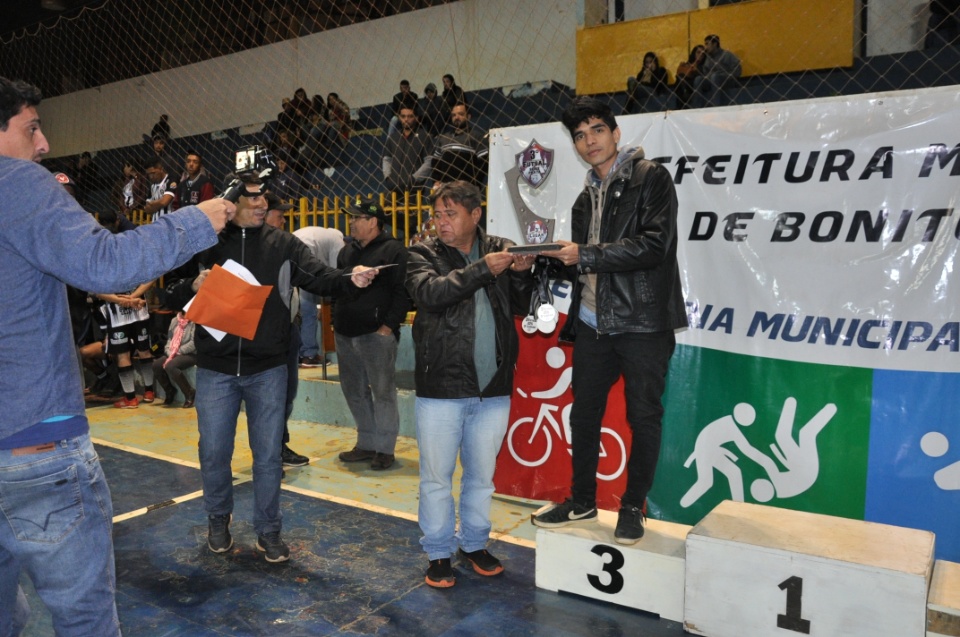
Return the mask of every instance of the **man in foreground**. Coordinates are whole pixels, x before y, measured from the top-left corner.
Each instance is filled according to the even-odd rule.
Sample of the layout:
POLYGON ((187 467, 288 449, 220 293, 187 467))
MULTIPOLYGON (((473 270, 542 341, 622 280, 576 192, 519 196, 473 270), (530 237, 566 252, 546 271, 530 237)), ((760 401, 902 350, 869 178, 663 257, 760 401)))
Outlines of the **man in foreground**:
POLYGON ((52 615, 54 631, 60 636, 115 636, 120 634, 115 602, 115 576, 112 537, 112 505, 109 490, 92 443, 84 407, 83 388, 72 339, 65 284, 98 293, 134 288, 145 279, 155 278, 187 260, 193 254, 216 243, 216 235, 234 213, 234 205, 221 199, 210 200, 124 234, 113 234, 82 209, 47 170, 35 163, 49 150, 36 109, 41 97, 38 89, 24 82, 0 78, 0 201, 0 290, 6 310, 0 314, 0 487, 0 508, 6 522, 0 525, 0 635, 20 635, 30 610, 18 584, 21 571, 27 574, 52 615))

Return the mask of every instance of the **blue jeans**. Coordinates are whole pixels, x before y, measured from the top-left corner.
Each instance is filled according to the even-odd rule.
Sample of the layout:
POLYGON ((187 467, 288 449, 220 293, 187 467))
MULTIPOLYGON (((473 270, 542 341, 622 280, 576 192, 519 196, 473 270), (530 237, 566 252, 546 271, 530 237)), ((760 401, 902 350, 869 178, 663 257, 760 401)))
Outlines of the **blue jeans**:
POLYGON ((0 636, 18 635, 26 622, 28 609, 18 583, 21 569, 28 575, 51 615, 57 636, 120 636, 115 600, 116 585, 112 533, 113 510, 109 489, 88 434, 59 442, 52 451, 15 456, 11 450, 0 450, 0 620, 0 636))
POLYGON ((211 515, 225 515, 233 512, 233 477, 231 467, 237 423, 241 402, 245 404, 249 443, 253 456, 254 528, 258 535, 281 530, 281 516, 279 504, 281 473, 281 441, 283 433, 287 375, 287 367, 283 365, 259 373, 246 376, 235 376, 198 368, 196 406, 199 428, 199 454, 203 486, 205 511, 211 515))
POLYGON ((319 300, 317 296, 302 289, 300 291, 300 313, 301 317, 300 336, 300 357, 311 357, 319 354, 319 345, 317 337, 317 328, 318 324, 317 315, 318 312, 317 307, 319 300))
POLYGON ((430 560, 452 557, 458 546, 469 553, 486 547, 491 527, 489 512, 494 489, 493 478, 497 457, 508 425, 510 398, 505 396, 492 398, 434 399, 417 397, 416 403, 417 440, 420 454, 419 523, 423 536, 420 541, 430 560), (462 466, 460 501, 460 529, 455 533, 456 514, 451 482, 459 455, 462 466))
POLYGON ((341 388, 357 427, 357 448, 386 454, 394 454, 399 425, 395 372, 398 343, 393 334, 386 336, 374 333, 353 337, 335 333, 341 388))

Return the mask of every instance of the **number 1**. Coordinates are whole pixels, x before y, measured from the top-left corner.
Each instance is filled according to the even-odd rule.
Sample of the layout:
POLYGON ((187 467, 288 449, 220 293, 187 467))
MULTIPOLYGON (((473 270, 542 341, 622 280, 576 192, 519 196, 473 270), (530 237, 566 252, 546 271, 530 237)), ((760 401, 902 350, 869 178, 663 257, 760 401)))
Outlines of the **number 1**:
POLYGON ((810 621, 802 618, 802 595, 803 581, 801 577, 791 576, 779 584, 779 588, 787 592, 786 613, 777 615, 777 627, 805 634, 810 634, 810 621))

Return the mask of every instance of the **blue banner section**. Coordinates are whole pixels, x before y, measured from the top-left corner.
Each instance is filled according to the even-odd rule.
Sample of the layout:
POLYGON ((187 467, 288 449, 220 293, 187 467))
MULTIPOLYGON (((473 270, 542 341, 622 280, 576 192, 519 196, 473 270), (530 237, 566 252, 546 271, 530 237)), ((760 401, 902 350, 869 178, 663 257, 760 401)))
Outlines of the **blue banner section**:
POLYGON ((936 534, 936 558, 960 562, 960 416, 955 409, 954 397, 960 396, 960 374, 882 371, 877 370, 874 377, 865 520, 932 531, 936 534), (889 396, 898 396, 900 400, 890 401, 889 396))

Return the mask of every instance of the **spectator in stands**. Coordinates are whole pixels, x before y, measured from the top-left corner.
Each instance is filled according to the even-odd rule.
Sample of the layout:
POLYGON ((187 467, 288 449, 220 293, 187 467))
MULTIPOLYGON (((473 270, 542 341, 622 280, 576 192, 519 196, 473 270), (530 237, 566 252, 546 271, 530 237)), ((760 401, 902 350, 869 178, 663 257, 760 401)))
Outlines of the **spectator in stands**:
POLYGON ((691 104, 691 99, 694 92, 694 80, 699 76, 705 49, 704 45, 696 45, 691 51, 687 61, 680 63, 677 69, 674 91, 677 110, 688 108, 691 104))
POLYGON ((654 112, 663 110, 665 98, 669 91, 667 71, 660 66, 657 56, 654 52, 647 52, 644 57, 642 68, 638 72, 636 77, 628 77, 627 84, 627 98, 625 113, 632 114, 644 112, 654 112))
POLYGON ((195 324, 187 319, 184 312, 180 311, 171 321, 163 355, 153 361, 153 373, 157 382, 164 391, 164 406, 173 405, 176 398, 176 389, 173 384, 179 387, 184 396, 183 408, 193 408, 195 400, 195 391, 183 372, 196 364, 196 348, 194 342, 195 324))
POLYGON ((184 171, 175 192, 174 209, 196 204, 211 199, 215 196, 215 188, 213 182, 203 164, 203 158, 197 151, 188 150, 185 158, 184 171))
POLYGON ((928 29, 924 44, 925 48, 939 48, 945 46, 957 46, 960 42, 960 0, 930 0, 929 5, 930 16, 928 23, 928 29))
POLYGON ((278 136, 270 146, 271 153, 276 157, 283 157, 288 168, 298 173, 303 170, 300 151, 294 142, 294 137, 287 131, 279 131, 278 136))
POLYGON ((386 140, 382 165, 385 182, 392 191, 399 193, 415 189, 414 175, 433 149, 433 141, 430 135, 420 130, 414 108, 408 105, 403 105, 399 113, 399 119, 402 128, 391 134, 386 140))
POLYGON ((153 222, 160 217, 172 211, 177 189, 177 182, 165 169, 163 160, 159 157, 155 157, 146 163, 145 171, 151 185, 151 193, 143 208, 146 215, 150 216, 153 222))
MULTIPOLYGON (((312 118, 318 116, 321 120, 328 121, 329 119, 329 110, 323 97, 319 94, 315 94, 312 98, 312 110, 311 114, 312 118)), ((315 120, 313 120, 315 124, 315 120)))
POLYGON ((428 173, 435 187, 441 183, 463 180, 476 185, 481 191, 485 188, 488 157, 488 148, 482 137, 474 132, 470 124, 470 114, 466 103, 459 103, 452 108, 449 127, 435 139, 433 154, 427 159, 430 163, 428 170, 422 165, 417 174, 428 173))
POLYGON ((457 104, 466 103, 466 99, 463 89, 456 84, 454 77, 450 74, 446 74, 442 78, 444 89, 442 93, 442 97, 445 107, 444 119, 449 119, 449 115, 457 104))
POLYGON ((167 138, 159 135, 152 138, 152 144, 155 156, 162 160, 164 169, 174 180, 180 174, 180 165, 167 151, 167 138))
POLYGON ((169 119, 167 114, 161 114, 158 121, 156 122, 151 130, 150 137, 152 139, 162 138, 164 140, 169 140, 171 136, 171 131, 168 119, 169 119))
POLYGON ((119 208, 125 217, 129 218, 134 210, 141 210, 150 194, 150 186, 147 178, 142 171, 140 163, 137 159, 130 159, 124 162, 119 198, 119 208))
MULTIPOLYGON (((395 371, 400 328, 412 304, 404 286, 408 253, 400 241, 384 230, 387 218, 383 208, 371 197, 363 199, 358 198, 347 205, 344 212, 350 216, 350 232, 353 240, 338 253, 337 267, 345 270, 360 264, 371 267, 388 266, 368 288, 340 297, 334 306, 333 317, 341 387, 357 428, 357 440, 353 449, 338 454, 342 462, 369 462, 373 470, 384 470, 394 465, 396 440, 399 432, 399 417, 395 371)), ((404 104, 400 112, 412 114, 412 108, 404 104)))
POLYGON ((421 128, 427 132, 432 137, 436 137, 443 129, 446 123, 444 103, 442 98, 438 95, 436 87, 434 83, 428 83, 424 90, 424 97, 420 104, 420 118, 421 128))
POLYGON ((405 106, 415 110, 418 99, 418 94, 411 92, 410 82, 405 79, 400 81, 400 91, 393 96, 392 105, 392 110, 393 114, 398 116, 401 108, 405 106))
POLYGON ((79 158, 75 178, 77 192, 75 196, 82 203, 86 202, 90 193, 94 191, 99 190, 102 186, 100 172, 89 151, 84 151, 79 158))
POLYGON ((327 99, 327 105, 330 116, 330 126, 334 128, 344 140, 349 139, 352 126, 350 108, 344 101, 340 99, 338 93, 329 93, 327 99))
POLYGON ((288 159, 290 158, 286 151, 279 151, 274 156, 277 165, 277 169, 271 182, 271 191, 280 199, 284 201, 297 200, 304 196, 303 180, 301 176, 290 168, 288 159))
POLYGON ((282 110, 277 116, 277 136, 281 132, 286 132, 292 138, 296 138, 299 125, 297 119, 296 110, 290 98, 284 97, 282 100, 282 110))
POLYGON ((29 619, 30 609, 19 583, 22 574, 29 578, 52 617, 52 628, 57 634, 120 637, 115 601, 116 581, 112 538, 113 510, 108 486, 90 438, 65 292, 65 282, 79 289, 111 289, 135 285, 137 280, 156 276, 186 260, 195 251, 216 244, 218 232, 233 213, 233 205, 222 200, 207 202, 120 237, 106 231, 64 191, 47 169, 35 164, 49 149, 36 108, 41 99, 39 89, 24 82, 0 78, 0 199, 5 223, 0 224, 0 283, 7 311, 0 313, 0 415, 0 478, 4 492, 19 495, 4 501, 5 522, 0 525, 0 634, 19 635, 29 619), (16 533, 8 520, 36 521, 36 535, 16 533), (73 476, 67 486, 63 481, 65 475, 73 476), (64 500, 65 485, 71 494, 64 500))
POLYGON ((303 87, 296 89, 292 100, 292 104, 298 120, 306 120, 312 107, 311 102, 307 96, 305 89, 303 87))
POLYGON ((715 105, 721 105, 726 102, 728 97, 726 93, 741 75, 742 71, 741 62, 737 56, 729 51, 721 48, 719 36, 710 34, 704 39, 705 51, 701 67, 701 74, 694 79, 695 98, 698 106, 715 105))

